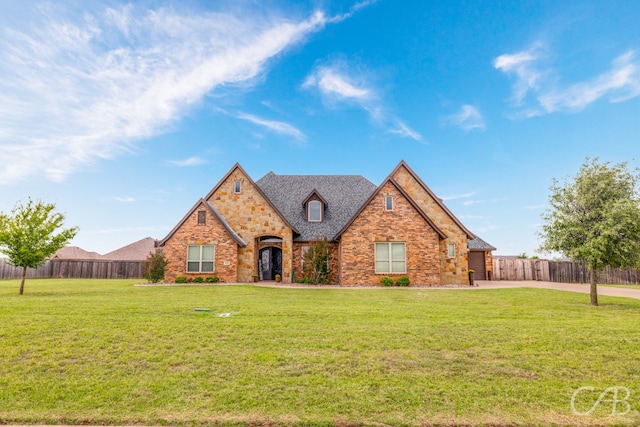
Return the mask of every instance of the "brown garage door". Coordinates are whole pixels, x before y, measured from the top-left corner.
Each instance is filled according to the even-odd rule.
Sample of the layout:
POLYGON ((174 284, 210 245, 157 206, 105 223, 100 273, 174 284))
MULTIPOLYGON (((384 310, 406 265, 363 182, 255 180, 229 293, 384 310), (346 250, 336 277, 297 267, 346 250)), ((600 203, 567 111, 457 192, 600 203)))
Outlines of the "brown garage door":
POLYGON ((475 272, 473 277, 477 280, 485 280, 486 276, 485 253, 481 251, 470 251, 469 254, 469 269, 473 269, 475 272))

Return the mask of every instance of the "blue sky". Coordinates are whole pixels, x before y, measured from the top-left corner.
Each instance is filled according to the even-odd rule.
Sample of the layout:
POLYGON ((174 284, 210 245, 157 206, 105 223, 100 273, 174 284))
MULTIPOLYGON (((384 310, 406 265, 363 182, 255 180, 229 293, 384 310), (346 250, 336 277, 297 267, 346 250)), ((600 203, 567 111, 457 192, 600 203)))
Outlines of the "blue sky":
POLYGON ((496 254, 536 254, 539 242, 536 236, 552 179, 574 174, 587 156, 639 166, 640 144, 640 5, 637 1, 515 2, 377 0, 373 1, 146 1, 134 2, 65 0, 56 2, 0 1, 0 211, 9 212, 16 202, 32 198, 52 202, 67 215, 67 224, 81 227, 72 244, 103 254, 144 237, 163 238, 187 211, 238 161, 255 180, 272 170, 278 174, 361 174, 378 185, 403 158, 471 230, 498 248, 496 254))

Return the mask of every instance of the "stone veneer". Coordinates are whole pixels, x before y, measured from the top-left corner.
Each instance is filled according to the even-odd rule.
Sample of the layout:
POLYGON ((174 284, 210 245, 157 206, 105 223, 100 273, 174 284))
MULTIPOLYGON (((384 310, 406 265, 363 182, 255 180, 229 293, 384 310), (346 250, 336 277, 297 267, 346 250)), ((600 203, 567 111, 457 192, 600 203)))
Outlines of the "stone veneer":
POLYGON ((387 182, 342 235, 340 248, 341 284, 346 286, 363 284, 370 285, 379 285, 382 276, 389 276, 395 280, 402 275, 407 275, 413 285, 439 285, 440 260, 439 237, 436 232, 391 182, 387 182), (375 273, 375 242, 406 242, 406 273, 375 273), (385 211, 385 196, 393 196, 393 210, 385 211))
POLYGON ((292 260, 292 230, 266 200, 254 185, 252 180, 237 166, 217 187, 208 200, 216 209, 232 228, 244 241, 248 245, 244 247, 237 247, 237 282, 251 282, 253 274, 257 274, 258 238, 266 236, 274 236, 282 239, 282 282, 287 283, 291 282, 292 260), (234 193, 234 181, 241 181, 241 193, 234 193))
POLYGON ((467 235, 455 222, 451 217, 433 198, 405 167, 401 166, 395 172, 393 177, 404 190, 433 222, 447 237, 439 242, 440 283, 469 285, 468 270, 468 258, 467 235), (454 259, 448 257, 448 243, 455 243, 456 250, 454 259))
POLYGON ((237 243, 209 209, 201 203, 164 245, 164 254, 169 262, 165 271, 165 281, 172 282, 179 276, 184 276, 188 278, 218 276, 222 282, 235 282, 237 277, 237 243), (187 245, 214 245, 214 273, 187 273, 187 245), (205 225, 198 225, 198 211, 206 211, 205 225))

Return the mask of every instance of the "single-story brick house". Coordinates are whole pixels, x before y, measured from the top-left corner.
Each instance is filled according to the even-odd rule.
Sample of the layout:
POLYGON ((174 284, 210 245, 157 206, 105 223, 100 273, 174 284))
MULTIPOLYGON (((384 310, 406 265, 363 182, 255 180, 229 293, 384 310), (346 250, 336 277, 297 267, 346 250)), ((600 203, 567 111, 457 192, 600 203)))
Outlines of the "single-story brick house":
POLYGON ((196 277, 218 276, 223 282, 251 282, 255 274, 262 280, 273 280, 278 273, 285 284, 302 276, 304 254, 311 242, 326 238, 335 248, 330 262, 335 281, 345 286, 365 284, 378 285, 383 275, 395 278, 406 275, 415 285, 468 284, 468 271, 472 260, 476 279, 484 278, 491 265, 491 251, 496 249, 478 238, 465 227, 405 162, 401 162, 378 187, 362 176, 346 175, 333 176, 277 175, 272 171, 255 182, 239 164, 234 165, 210 192, 196 203, 160 243, 168 260, 166 280, 173 281, 177 276, 196 277))

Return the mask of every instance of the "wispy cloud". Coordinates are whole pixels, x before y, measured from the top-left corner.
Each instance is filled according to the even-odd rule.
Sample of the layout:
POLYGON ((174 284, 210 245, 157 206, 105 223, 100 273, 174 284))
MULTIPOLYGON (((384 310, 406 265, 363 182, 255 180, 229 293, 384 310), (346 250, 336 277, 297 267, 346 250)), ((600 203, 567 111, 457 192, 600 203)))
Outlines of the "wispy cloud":
POLYGON ((204 159, 196 156, 193 156, 186 159, 180 160, 171 160, 167 161, 168 164, 174 167, 186 167, 202 165, 207 163, 208 162, 204 159))
POLYGON ((469 193, 458 194, 442 197, 442 200, 445 201, 454 200, 472 197, 472 196, 476 194, 476 192, 467 192, 469 193))
POLYGON ((507 54, 497 57, 494 61, 495 68, 515 77, 513 88, 513 97, 517 107, 523 107, 516 116, 529 117, 556 112, 577 112, 582 110, 592 103, 602 98, 608 98, 611 103, 623 101, 640 96, 640 62, 636 58, 635 52, 630 51, 614 59, 608 70, 586 81, 574 83, 564 86, 559 86, 549 77, 554 74, 552 69, 541 71, 543 67, 540 62, 544 57, 540 44, 536 44, 531 49, 514 54, 507 54), (525 100, 526 95, 531 93, 533 100, 532 104, 526 105, 525 100))
POLYGON ((135 202, 136 200, 135 198, 131 197, 114 197, 114 200, 121 202, 129 203, 131 202, 135 202))
POLYGON ((143 231, 152 232, 161 231, 171 228, 163 227, 120 227, 116 228, 102 229, 99 230, 87 231, 87 234, 97 234, 101 235, 108 234, 116 234, 132 232, 139 231, 143 231))
POLYGON ((477 108, 471 105, 466 105, 466 104, 461 107, 459 111, 442 119, 442 124, 457 126, 468 132, 474 130, 484 131, 486 127, 483 117, 477 108))
POLYGON ((32 19, 29 28, 5 29, 0 35, 0 127, 0 184, 7 184, 32 175, 42 175, 53 180, 62 180, 71 172, 100 158, 112 158, 135 148, 134 142, 166 131, 209 93, 222 86, 250 85, 267 69, 268 61, 331 21, 320 11, 298 21, 253 13, 241 17, 228 13, 185 13, 169 8, 150 10, 130 5, 117 8, 87 11, 72 15, 58 7, 42 8, 39 16, 32 19))
POLYGON ((263 127, 271 131, 291 137, 299 141, 305 141, 307 136, 294 126, 284 122, 264 119, 247 113, 239 113, 234 117, 245 120, 263 127))
POLYGON ((335 59, 324 65, 316 66, 304 81, 302 87, 306 89, 317 89, 325 105, 329 108, 335 108, 338 104, 355 105, 367 111, 370 117, 377 123, 387 127, 387 132, 418 141, 422 141, 422 136, 416 131, 412 129, 396 116, 385 110, 380 92, 372 82, 371 73, 357 64, 351 63, 344 59, 335 59))

